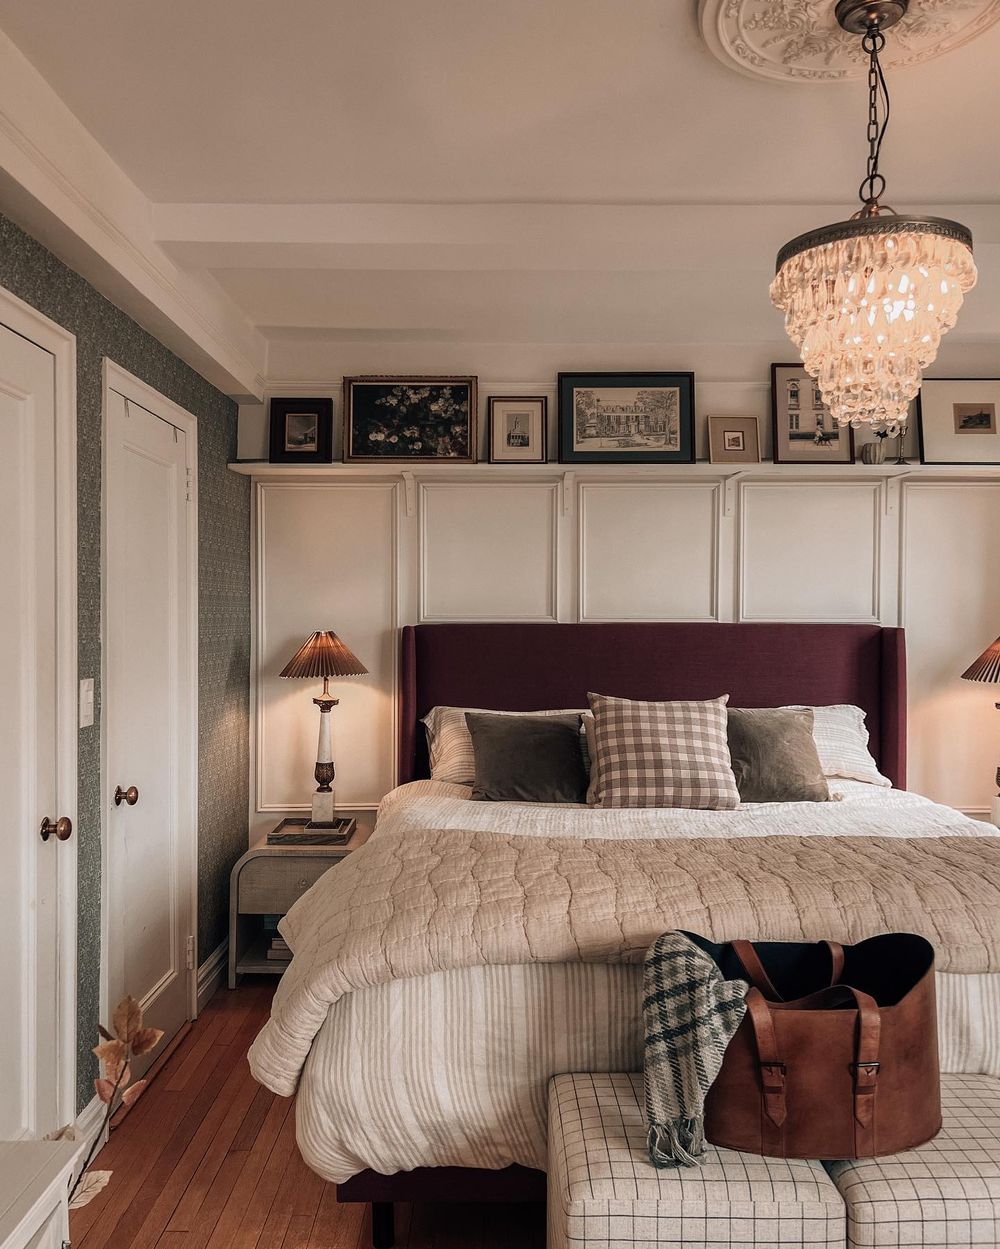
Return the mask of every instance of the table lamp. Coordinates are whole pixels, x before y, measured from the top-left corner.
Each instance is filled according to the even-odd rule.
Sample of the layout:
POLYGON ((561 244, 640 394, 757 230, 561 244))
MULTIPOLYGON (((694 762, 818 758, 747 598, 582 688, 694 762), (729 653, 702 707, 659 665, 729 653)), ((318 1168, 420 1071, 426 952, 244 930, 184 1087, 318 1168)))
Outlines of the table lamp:
MULTIPOLYGON (((1000 638, 997 638, 962 674, 963 679, 996 684, 1000 682, 1000 638)), ((1000 827, 1000 793, 992 799, 991 821, 1000 827)), ((1000 767, 996 774, 996 783, 1000 788, 1000 767)), ((995 706, 1000 710, 1000 701, 995 706)))
POLYGON ((323 678, 323 694, 312 701, 320 708, 320 726, 316 762, 314 774, 318 787, 312 798, 312 817, 307 829, 328 829, 335 826, 334 794, 331 790, 336 771, 332 758, 330 711, 340 700, 329 696, 329 678, 366 675, 369 671, 332 630, 314 632, 279 674, 283 678, 323 678))

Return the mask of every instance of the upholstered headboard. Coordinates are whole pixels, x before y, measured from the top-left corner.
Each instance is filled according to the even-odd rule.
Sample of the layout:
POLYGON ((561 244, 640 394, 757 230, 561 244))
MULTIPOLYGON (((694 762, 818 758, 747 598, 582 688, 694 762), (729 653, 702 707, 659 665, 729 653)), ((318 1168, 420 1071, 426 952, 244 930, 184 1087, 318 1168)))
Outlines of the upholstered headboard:
POLYGON ((587 690, 638 699, 704 699, 728 693, 732 707, 851 703, 867 712, 872 754, 896 787, 906 787, 906 692, 904 631, 872 625, 764 623, 639 623, 567 624, 465 623, 407 626, 402 634, 398 780, 402 783, 429 775, 424 731, 419 719, 437 704, 509 711, 586 707, 587 690))

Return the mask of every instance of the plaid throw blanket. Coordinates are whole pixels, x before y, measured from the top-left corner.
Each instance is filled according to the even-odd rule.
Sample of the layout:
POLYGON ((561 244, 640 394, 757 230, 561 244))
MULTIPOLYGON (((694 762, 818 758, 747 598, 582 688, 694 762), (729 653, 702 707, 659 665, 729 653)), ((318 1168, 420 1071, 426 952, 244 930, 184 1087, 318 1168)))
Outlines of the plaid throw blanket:
POLYGON ((645 955, 643 1010, 645 1035, 644 1058, 645 1106, 649 1126, 647 1142, 650 1159, 659 1168, 700 1166, 698 1159, 705 1151, 704 1128, 704 1100, 722 1064, 727 1046, 745 1014, 745 997, 749 986, 741 980, 726 981, 714 960, 678 931, 662 933, 645 955))

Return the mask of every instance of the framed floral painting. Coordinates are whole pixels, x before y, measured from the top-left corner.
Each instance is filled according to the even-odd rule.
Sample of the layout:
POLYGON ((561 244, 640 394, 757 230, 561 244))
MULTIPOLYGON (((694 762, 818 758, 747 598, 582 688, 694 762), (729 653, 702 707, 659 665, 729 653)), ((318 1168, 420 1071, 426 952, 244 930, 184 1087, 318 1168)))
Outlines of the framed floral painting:
POLYGON ((431 461, 474 462, 476 446, 477 377, 402 377, 365 376, 344 378, 344 462, 431 461))

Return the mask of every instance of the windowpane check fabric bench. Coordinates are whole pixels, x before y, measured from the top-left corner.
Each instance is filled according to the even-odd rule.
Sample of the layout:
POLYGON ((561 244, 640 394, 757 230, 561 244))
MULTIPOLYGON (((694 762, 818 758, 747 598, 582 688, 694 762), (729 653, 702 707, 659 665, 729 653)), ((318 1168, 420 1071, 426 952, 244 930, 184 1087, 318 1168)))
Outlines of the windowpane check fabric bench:
POLYGON ((955 1249, 960 1246, 1000 1246, 1000 1081, 987 1075, 942 1075, 943 1131, 933 1140, 913 1150, 882 1158, 826 1164, 847 1206, 848 1249, 913 1246, 922 1249, 955 1249))
POLYGON ((711 1147, 701 1168, 658 1170, 648 1161, 641 1074, 564 1074, 553 1078, 549 1087, 548 1249, 635 1249, 635 1245, 665 1249, 740 1249, 751 1246, 847 1246, 844 1201, 820 1162, 766 1158, 711 1147))
POLYGON ((969 1246, 1000 1247, 1000 1080, 986 1075, 948 1074, 942 1076, 943 1129, 935 1139, 919 1148, 883 1158, 829 1163, 766 1158, 710 1147, 701 1168, 658 1170, 648 1161, 641 1074, 573 1074, 554 1077, 549 1086, 548 1249, 743 1249, 750 1246, 843 1246, 847 1249, 957 1249, 969 1246))

